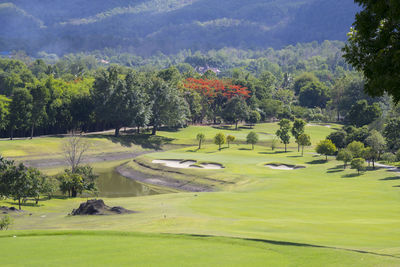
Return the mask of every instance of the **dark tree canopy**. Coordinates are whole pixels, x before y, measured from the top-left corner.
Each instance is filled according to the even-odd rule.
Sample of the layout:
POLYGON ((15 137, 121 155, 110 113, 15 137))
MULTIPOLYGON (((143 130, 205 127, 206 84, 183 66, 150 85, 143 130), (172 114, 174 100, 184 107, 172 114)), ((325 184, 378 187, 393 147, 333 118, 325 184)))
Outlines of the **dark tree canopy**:
POLYGON ((344 49, 346 60, 358 70, 363 72, 366 78, 366 83, 365 88, 366 92, 372 96, 383 96, 385 92, 392 96, 395 102, 400 102, 400 66, 398 63, 400 60, 399 48, 400 50, 400 25, 399 21, 400 17, 400 2, 396 0, 379 1, 369 0, 355 0, 355 2, 361 5, 363 10, 357 14, 353 27, 349 34, 348 43, 344 49))

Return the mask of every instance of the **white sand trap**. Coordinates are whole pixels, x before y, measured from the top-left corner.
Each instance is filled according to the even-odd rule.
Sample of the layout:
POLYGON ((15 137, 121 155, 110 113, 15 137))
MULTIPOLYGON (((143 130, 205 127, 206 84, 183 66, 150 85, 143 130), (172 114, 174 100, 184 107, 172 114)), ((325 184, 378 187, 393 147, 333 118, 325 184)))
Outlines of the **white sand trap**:
POLYGON ((200 164, 203 168, 208 169, 220 169, 224 168, 220 165, 218 164, 207 163, 203 164, 200 164))
POLYGON ((306 125, 309 126, 320 126, 330 128, 333 126, 329 125, 322 125, 309 123, 309 124, 306 125))
POLYGON ((268 167, 272 169, 279 170, 293 170, 305 168, 304 166, 290 166, 282 164, 280 165, 270 164, 268 164, 264 166, 268 167))
POLYGON ((153 160, 152 163, 161 164, 165 165, 165 166, 173 168, 190 169, 222 169, 223 167, 222 165, 209 163, 205 163, 197 165, 194 165, 198 162, 189 160, 184 161, 180 160, 153 160))

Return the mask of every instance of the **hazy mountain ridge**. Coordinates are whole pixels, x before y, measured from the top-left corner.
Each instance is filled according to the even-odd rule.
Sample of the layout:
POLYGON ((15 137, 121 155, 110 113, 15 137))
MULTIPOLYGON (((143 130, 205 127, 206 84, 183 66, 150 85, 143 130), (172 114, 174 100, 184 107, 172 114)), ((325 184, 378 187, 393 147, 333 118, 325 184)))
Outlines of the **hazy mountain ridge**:
POLYGON ((323 0, 254 0, 250 1, 236 0, 130 0, 88 1, 78 0, 65 1, 57 0, 26 0, 0 1, 0 14, 7 14, 0 18, 0 24, 5 30, 0 33, 0 50, 23 49, 32 53, 44 50, 61 54, 67 52, 87 51, 109 47, 118 47, 140 54, 149 54, 159 51, 166 53, 174 53, 182 49, 205 50, 232 47, 247 49, 273 47, 279 47, 300 42, 331 40, 344 40, 358 8, 352 1, 344 0, 333 1, 323 0))

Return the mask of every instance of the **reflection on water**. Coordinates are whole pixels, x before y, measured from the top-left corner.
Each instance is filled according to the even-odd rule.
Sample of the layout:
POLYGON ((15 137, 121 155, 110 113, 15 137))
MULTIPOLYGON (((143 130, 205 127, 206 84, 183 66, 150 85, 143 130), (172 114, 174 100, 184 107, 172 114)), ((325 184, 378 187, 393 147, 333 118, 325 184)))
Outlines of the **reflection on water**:
POLYGON ((96 182, 99 192, 99 196, 104 197, 111 197, 109 198, 118 197, 127 197, 142 196, 159 194, 159 192, 149 188, 149 187, 120 175, 113 169, 109 170, 111 171, 101 172, 97 173, 99 176, 96 182))

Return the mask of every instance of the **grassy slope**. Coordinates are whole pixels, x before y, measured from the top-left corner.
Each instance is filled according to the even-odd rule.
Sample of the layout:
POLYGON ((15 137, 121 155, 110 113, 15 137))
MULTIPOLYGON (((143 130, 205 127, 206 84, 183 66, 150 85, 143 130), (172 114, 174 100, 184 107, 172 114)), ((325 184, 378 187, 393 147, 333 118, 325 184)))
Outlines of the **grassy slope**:
MULTIPOLYGON (((194 146, 142 156, 141 160, 149 162, 156 158, 194 159, 222 163, 227 168, 223 170, 190 170, 190 172, 203 173, 212 178, 235 182, 234 185, 224 186, 225 191, 213 193, 185 193, 133 198, 109 199, 105 201, 111 205, 119 205, 141 212, 136 214, 117 217, 69 217, 65 216, 83 199, 68 200, 58 199, 42 202, 42 207, 25 207, 24 209, 34 212, 32 216, 24 215, 17 217, 13 229, 79 229, 201 234, 258 238, 365 250, 396 255, 400 255, 400 248, 397 242, 400 238, 399 189, 395 186, 400 185, 397 176, 384 170, 371 171, 359 176, 354 176, 355 170, 342 170, 340 163, 332 159, 328 163, 324 163, 309 149, 304 157, 300 157, 293 143, 288 154, 272 152, 268 147, 257 146, 255 151, 248 150, 248 145, 235 145, 218 153, 215 145, 206 144, 205 148, 197 152, 194 146), (308 166, 306 169, 291 171, 270 170, 263 165, 269 162, 278 162, 308 166)), ((272 249, 284 255, 284 259, 278 259, 279 263, 290 263, 294 265, 305 265, 304 262, 317 265, 327 259, 321 252, 301 251, 292 247, 288 248, 279 246, 272 249), (302 254, 313 255, 312 259, 300 256, 302 254)), ((196 144, 194 138, 200 130, 210 139, 218 130, 208 127, 190 127, 180 132, 160 132, 160 135, 175 139, 175 143, 196 144)), ((337 250, 329 250, 329 259, 333 258, 343 265, 349 260, 364 260, 363 265, 374 265, 375 259, 359 254, 353 258, 343 255, 337 250)), ((311 133, 314 143, 329 134, 330 128, 319 126, 307 127, 307 132, 311 133)), ((256 132, 273 133, 276 129, 276 124, 263 124, 255 128, 256 132)), ((242 130, 238 132, 231 131, 241 142, 249 130, 242 130)), ((262 134, 259 138, 267 144, 271 136, 262 134)), ((43 237, 50 245, 59 241, 43 237)), ((395 262, 382 262, 382 266, 394 266, 395 262)), ((40 242, 33 239, 28 242, 40 242)), ((272 255, 269 262, 274 262, 272 255)), ((201 244, 193 241, 195 246, 201 244)))
POLYGON ((33 232, 35 234, 16 232, 17 237, 0 237, 0 249, 7 257, 2 258, 2 266, 18 266, 25 265, 29 262, 29 266, 61 266, 65 265, 76 266, 201 266, 265 266, 268 262, 268 266, 348 266, 358 264, 365 266, 392 266, 397 264, 399 260, 392 258, 366 254, 362 255, 354 252, 328 249, 279 245, 274 245, 266 243, 226 238, 213 238, 152 234, 145 234, 101 232, 33 232), (16 251, 24 251, 23 257, 14 257, 16 251), (46 262, 43 261, 43 251, 46 251, 46 262))

